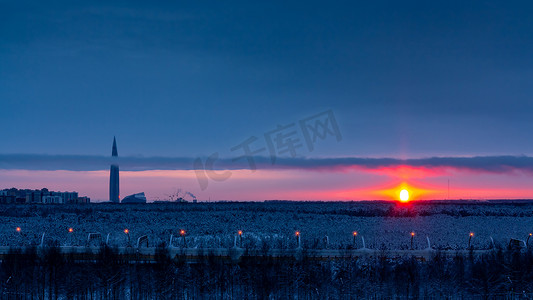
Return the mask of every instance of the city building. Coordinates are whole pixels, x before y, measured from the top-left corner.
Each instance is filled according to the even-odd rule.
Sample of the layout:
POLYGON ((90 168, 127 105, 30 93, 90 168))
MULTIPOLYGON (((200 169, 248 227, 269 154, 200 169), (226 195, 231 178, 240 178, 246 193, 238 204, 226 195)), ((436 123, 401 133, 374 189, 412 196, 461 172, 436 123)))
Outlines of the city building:
POLYGON ((16 203, 16 196, 11 196, 6 194, 2 194, 1 196, 0 194, 0 204, 7 204, 16 203))
MULTIPOLYGON (((114 203, 119 203, 120 199, 119 186, 119 170, 118 161, 115 161, 111 164, 110 169, 110 173, 109 196, 109 200, 114 203)), ((116 141, 115 137, 114 137, 112 149, 112 158, 117 159, 118 159, 118 153, 117 148, 116 141)))
POLYGON ((85 196, 81 197, 79 197, 75 200, 75 204, 86 204, 90 203, 90 198, 85 196))
POLYGON ((42 203, 42 195, 41 190, 35 190, 33 191, 26 191, 25 193, 26 203, 42 203))
POLYGON ((74 204, 79 197, 77 192, 61 192, 57 194, 63 198, 63 202, 69 204, 74 204))
POLYGON ((90 198, 86 197, 79 197, 78 192, 62 192, 50 191, 46 188, 38 190, 22 189, 10 188, 12 189, 6 189, 0 190, 0 204, 10 204, 14 203, 21 204, 27 203, 28 204, 81 204, 90 203, 90 198))
POLYGON ((45 204, 61 204, 65 203, 63 198, 60 196, 55 196, 47 195, 42 197, 42 203, 45 204))
POLYGON ((138 193, 131 195, 130 195, 122 199, 121 203, 125 204, 128 203, 146 203, 147 199, 146 201, 145 193, 143 192, 139 193, 138 193))

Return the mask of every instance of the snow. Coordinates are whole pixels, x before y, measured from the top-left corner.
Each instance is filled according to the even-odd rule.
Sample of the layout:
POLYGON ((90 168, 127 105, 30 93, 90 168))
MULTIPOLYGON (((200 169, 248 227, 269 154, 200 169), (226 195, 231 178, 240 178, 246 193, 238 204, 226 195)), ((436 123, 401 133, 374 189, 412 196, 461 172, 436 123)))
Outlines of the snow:
POLYGON ((438 249, 463 249, 468 246, 469 232, 475 233, 470 243, 477 249, 490 248, 490 236, 499 245, 506 245, 511 238, 526 240, 528 235, 533 229, 533 203, 416 203, 407 205, 385 202, 344 202, 338 203, 298 202, 261 202, 257 203, 204 203, 119 205, 115 204, 65 205, 0 205, 0 246, 16 246, 39 244, 43 232, 47 244, 57 241, 61 245, 74 245, 81 246, 86 244, 88 233, 100 232, 105 240, 109 232, 111 245, 126 245, 129 239, 123 230, 128 228, 131 242, 135 244, 139 236, 148 235, 150 246, 155 246, 163 242, 168 243, 172 233, 175 246, 181 246, 184 240, 179 234, 180 229, 186 230, 187 247, 232 247, 238 230, 243 230, 243 248, 296 248, 295 232, 300 230, 303 248, 330 249, 353 247, 353 231, 357 231, 356 248, 362 247, 361 237, 365 237, 366 247, 377 249, 410 249, 411 232, 416 232, 413 241, 414 248, 423 249, 427 247, 426 236, 430 239, 432 246, 438 249), (21 227, 21 233, 16 232, 16 227, 21 227), (70 227, 75 230, 71 233, 67 232, 70 227))

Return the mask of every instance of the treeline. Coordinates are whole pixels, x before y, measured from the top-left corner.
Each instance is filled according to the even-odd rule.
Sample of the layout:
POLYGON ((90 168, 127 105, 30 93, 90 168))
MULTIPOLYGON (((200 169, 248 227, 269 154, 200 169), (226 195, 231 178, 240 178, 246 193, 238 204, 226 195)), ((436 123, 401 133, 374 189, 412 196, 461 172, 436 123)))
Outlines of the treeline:
POLYGON ((430 261, 419 261, 414 258, 400 259, 390 259, 384 252, 382 257, 364 261, 355 259, 318 261, 304 255, 300 258, 255 258, 243 256, 238 262, 224 260, 208 254, 192 263, 179 256, 170 258, 165 247, 158 247, 155 264, 140 263, 134 264, 122 260, 114 249, 102 247, 96 261, 77 261, 61 255, 58 248, 51 247, 44 249, 29 249, 22 253, 14 248, 3 260, 0 267, 1 295, 2 299, 178 299, 202 298, 219 299, 276 299, 299 298, 309 299, 328 298, 332 299, 401 297, 406 298, 440 298, 532 296, 533 290, 533 253, 508 250, 497 250, 480 257, 471 255, 446 258, 438 253, 430 261))
POLYGON ((406 209, 404 208, 389 207, 388 209, 382 209, 378 208, 370 209, 350 209, 328 210, 323 212, 311 211, 298 211, 301 213, 315 213, 337 215, 345 215, 355 217, 380 217, 403 218, 410 218, 420 216, 429 216, 444 215, 456 217, 483 216, 491 216, 500 217, 504 216, 511 217, 533 217, 533 210, 523 211, 511 211, 503 209, 498 210, 496 209, 492 210, 476 209, 475 208, 469 209, 445 209, 419 210, 411 208, 406 209))
POLYGON ((30 204, 18 205, 12 204, 0 205, 0 217, 59 217, 67 215, 74 215, 84 219, 102 213, 124 213, 128 214, 139 213, 156 213, 165 214, 195 212, 203 212, 207 213, 218 212, 237 213, 248 212, 252 213, 291 214, 343 215, 355 217, 380 217, 407 218, 421 216, 427 216, 444 215, 456 217, 485 216, 533 217, 533 203, 519 203, 511 202, 507 204, 503 203, 467 202, 450 203, 428 202, 413 203, 407 206, 398 205, 391 202, 376 201, 376 202, 353 203, 341 202, 337 203, 301 202, 260 202, 256 203, 246 202, 240 203, 236 202, 198 203, 154 204, 122 205, 95 203, 87 205, 44 205, 30 204))

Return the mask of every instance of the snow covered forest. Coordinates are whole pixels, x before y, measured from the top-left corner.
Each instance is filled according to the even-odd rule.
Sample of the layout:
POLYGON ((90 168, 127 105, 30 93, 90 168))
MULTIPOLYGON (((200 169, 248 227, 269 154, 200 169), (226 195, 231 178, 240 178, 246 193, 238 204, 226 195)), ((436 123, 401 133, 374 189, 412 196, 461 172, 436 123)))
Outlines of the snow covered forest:
POLYGON ((527 251, 497 249, 481 257, 458 255, 450 259, 443 257, 437 252, 432 259, 425 261, 412 258, 392 259, 384 255, 370 260, 352 259, 330 260, 314 260, 304 254, 301 259, 289 258, 265 258, 260 260, 245 258, 238 262, 226 261, 207 254, 194 263, 189 263, 182 257, 169 257, 165 247, 158 247, 157 260, 151 264, 132 264, 121 260, 115 249, 103 246, 100 250, 97 260, 90 262, 78 262, 60 255, 58 247, 48 247, 41 251, 31 248, 22 253, 14 249, 0 264, 0 285, 2 298, 33 299, 266 299, 295 299, 403 298, 448 298, 531 297, 533 293, 533 252, 527 251))
POLYGON ((347 202, 335 203, 270 201, 255 203, 195 203, 128 205, 99 204, 81 205, 0 205, 0 244, 11 248, 0 264, 0 278, 1 298, 39 299, 194 299, 199 298, 222 299, 253 299, 386 298, 391 297, 414 298, 533 297, 533 256, 528 237, 533 228, 533 202, 421 202, 405 205, 389 202, 347 202), (244 255, 237 261, 204 252, 197 260, 186 259, 182 254, 170 257, 168 247, 173 234, 172 246, 180 248, 232 248, 237 241, 237 230, 242 230, 242 246, 243 250, 295 249, 297 245, 296 231, 300 232, 302 256, 273 257, 265 256, 260 258, 244 255), (88 234, 97 232, 110 237, 106 247, 101 240, 97 260, 80 260, 60 253, 60 246, 87 246, 88 234), (131 263, 118 254, 118 248, 129 245, 135 247, 134 242, 140 236, 148 236, 148 246, 157 248, 154 263, 131 263), (359 249, 365 236, 366 247, 381 254, 370 257, 346 257, 331 259, 309 255, 312 249, 359 249), (387 250, 427 249, 427 238, 431 239, 431 247, 436 250, 430 258, 390 255, 387 250), (508 247, 511 238, 523 240, 525 246, 512 249, 508 247), (464 249, 485 251, 475 253, 464 249))

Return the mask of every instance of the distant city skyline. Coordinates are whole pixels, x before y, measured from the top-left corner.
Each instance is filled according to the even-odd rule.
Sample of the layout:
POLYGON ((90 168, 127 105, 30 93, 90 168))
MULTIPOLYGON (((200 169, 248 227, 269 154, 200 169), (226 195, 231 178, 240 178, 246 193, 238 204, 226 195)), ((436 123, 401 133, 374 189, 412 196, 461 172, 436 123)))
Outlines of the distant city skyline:
POLYGON ((0 204, 72 204, 86 204, 90 203, 90 198, 83 196, 79 196, 78 192, 74 191, 71 192, 67 191, 62 192, 50 190, 45 187, 38 189, 20 189, 14 188, 4 189, 0 189, 0 204))
POLYGON ((450 198, 533 198, 532 156, 533 74, 533 4, 528 2, 509 3, 486 1, 482 3, 373 1, 368 3, 307 1, 305 5, 277 1, 231 4, 217 1, 183 3, 164 1, 157 4, 135 1, 98 3, 62 1, 52 3, 29 1, 0 3, 0 181, 3 188, 18 188, 76 190, 100 202, 109 200, 109 140, 114 135, 120 142, 120 188, 122 196, 145 192, 148 200, 163 199, 179 188, 192 192, 200 199, 255 200, 273 199, 328 200, 394 199, 400 186, 409 186, 415 199, 447 198, 447 183, 450 179, 450 198), (330 135, 309 148, 300 121, 324 112, 332 112, 341 135, 330 135), (298 133, 298 142, 276 154, 277 164, 270 165, 273 132, 282 127, 298 133), (231 150, 247 141, 253 141, 250 149, 257 152, 258 169, 251 171, 246 159, 233 161, 244 153, 231 150), (212 172, 205 172, 208 157, 218 154, 212 172), (191 170, 197 158, 203 167, 197 172, 191 170))

